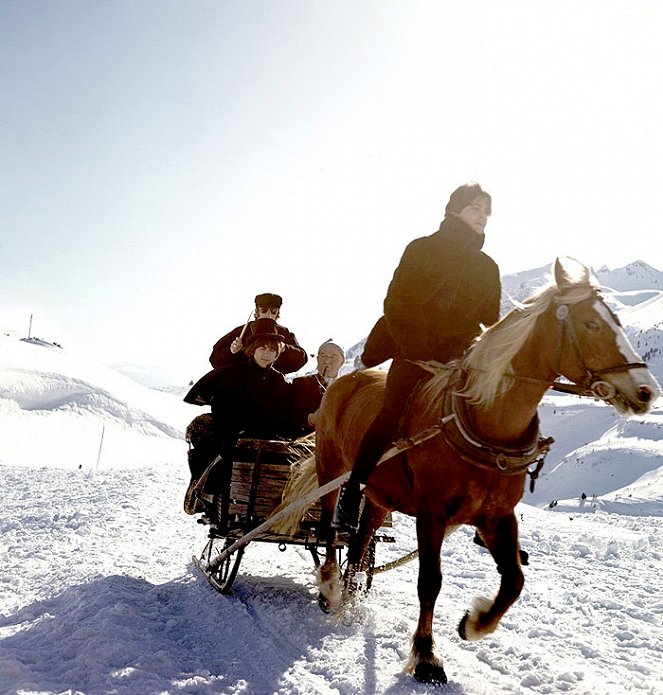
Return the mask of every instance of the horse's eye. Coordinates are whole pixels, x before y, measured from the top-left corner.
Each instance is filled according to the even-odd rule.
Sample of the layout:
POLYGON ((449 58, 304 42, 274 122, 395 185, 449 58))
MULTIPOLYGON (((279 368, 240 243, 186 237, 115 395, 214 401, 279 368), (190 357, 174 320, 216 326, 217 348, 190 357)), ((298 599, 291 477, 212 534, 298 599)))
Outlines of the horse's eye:
POLYGON ((586 322, 585 323, 586 328, 587 328, 592 331, 597 331, 599 328, 599 324, 596 322, 591 320, 586 322))

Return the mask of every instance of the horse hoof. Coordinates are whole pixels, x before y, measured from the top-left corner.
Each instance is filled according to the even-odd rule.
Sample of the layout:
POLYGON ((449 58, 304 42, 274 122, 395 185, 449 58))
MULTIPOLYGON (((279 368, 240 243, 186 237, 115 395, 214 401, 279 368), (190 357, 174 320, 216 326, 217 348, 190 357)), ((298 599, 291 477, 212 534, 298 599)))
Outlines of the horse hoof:
POLYGON ((331 613, 331 606, 329 601, 321 592, 318 596, 318 604, 322 611, 327 614, 331 613))
POLYGON ((438 685, 445 684, 447 683, 447 677, 442 666, 436 666, 430 663, 422 662, 417 664, 413 675, 415 680, 422 683, 438 685))
POLYGON ((529 556, 528 552, 521 549, 520 551, 519 549, 520 557, 520 564, 524 566, 529 565, 529 556))
POLYGON ((468 639, 466 632, 466 625, 469 618, 469 614, 470 613, 466 612, 460 622, 458 628, 458 632, 461 639, 466 640, 468 639))

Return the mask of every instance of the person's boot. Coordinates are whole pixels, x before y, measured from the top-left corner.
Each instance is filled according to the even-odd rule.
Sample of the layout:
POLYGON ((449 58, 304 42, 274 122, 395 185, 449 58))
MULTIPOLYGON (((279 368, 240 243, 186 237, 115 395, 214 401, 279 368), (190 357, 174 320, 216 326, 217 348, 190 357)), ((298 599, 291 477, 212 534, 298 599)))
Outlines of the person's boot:
POLYGON ((362 498, 363 498, 362 487, 359 483, 350 480, 341 486, 332 521, 332 527, 349 532, 353 532, 358 530, 362 498))
POLYGON ((223 502, 223 498, 221 494, 201 493, 200 498, 204 505, 204 513, 198 522, 207 526, 210 538, 226 536, 228 528, 228 521, 227 506, 223 502))

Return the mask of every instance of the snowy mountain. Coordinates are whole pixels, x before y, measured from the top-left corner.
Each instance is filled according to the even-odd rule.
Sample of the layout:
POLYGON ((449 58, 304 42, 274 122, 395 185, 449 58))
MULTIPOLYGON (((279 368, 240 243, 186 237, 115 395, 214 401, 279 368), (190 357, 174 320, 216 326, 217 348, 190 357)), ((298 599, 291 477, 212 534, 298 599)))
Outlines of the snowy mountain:
POLYGON ((656 290, 663 291, 663 272, 656 270, 643 261, 639 260, 617 269, 611 271, 606 265, 595 271, 596 276, 602 286, 620 291, 641 290, 656 290))
MULTIPOLYGON (((606 265, 598 271, 593 271, 601 286, 601 291, 608 296, 614 294, 621 298, 623 292, 623 303, 629 305, 635 302, 627 299, 634 296, 634 300, 641 301, 657 296, 663 289, 663 272, 657 270, 640 260, 611 271, 606 265)), ((551 265, 502 276, 502 315, 513 308, 515 302, 522 302, 543 286, 547 285, 552 275, 551 265)))
POLYGON ((501 315, 503 316, 514 307, 516 302, 522 302, 550 282, 552 277, 552 270, 551 266, 544 266, 542 267, 507 275, 501 276, 502 288, 502 296, 501 315))

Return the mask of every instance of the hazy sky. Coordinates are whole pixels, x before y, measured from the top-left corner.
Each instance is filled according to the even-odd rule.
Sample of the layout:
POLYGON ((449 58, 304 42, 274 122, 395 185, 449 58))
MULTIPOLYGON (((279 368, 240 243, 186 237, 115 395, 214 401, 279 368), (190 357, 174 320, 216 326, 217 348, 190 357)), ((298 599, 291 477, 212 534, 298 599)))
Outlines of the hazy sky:
POLYGON ((618 267, 639 258, 663 271, 660 201, 663 189, 662 6, 660 0, 487 1, 139 0, 106 2, 5 0, 0 5, 1 186, 0 328, 27 327, 30 312, 35 314, 33 334, 92 352, 105 362, 130 361, 166 369, 172 383, 197 378, 205 371, 212 342, 248 317, 255 294, 270 290, 285 296, 282 319, 310 353, 329 336, 348 346, 365 336, 380 312, 386 288, 407 241, 436 230, 451 190, 474 179, 494 196, 485 249, 506 273, 547 265, 558 255, 571 254, 594 266, 618 267))

